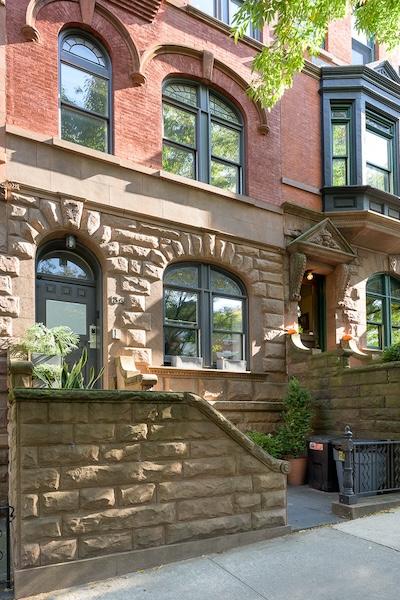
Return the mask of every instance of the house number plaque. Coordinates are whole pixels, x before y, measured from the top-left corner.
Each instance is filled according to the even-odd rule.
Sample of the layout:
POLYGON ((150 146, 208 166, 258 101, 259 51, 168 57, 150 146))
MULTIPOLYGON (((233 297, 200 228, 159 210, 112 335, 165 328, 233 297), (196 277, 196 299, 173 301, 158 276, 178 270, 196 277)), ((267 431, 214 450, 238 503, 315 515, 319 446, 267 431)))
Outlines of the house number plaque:
POLYGON ((114 305, 117 304, 123 304, 125 303, 125 299, 124 297, 116 296, 111 296, 110 299, 110 304, 114 305))

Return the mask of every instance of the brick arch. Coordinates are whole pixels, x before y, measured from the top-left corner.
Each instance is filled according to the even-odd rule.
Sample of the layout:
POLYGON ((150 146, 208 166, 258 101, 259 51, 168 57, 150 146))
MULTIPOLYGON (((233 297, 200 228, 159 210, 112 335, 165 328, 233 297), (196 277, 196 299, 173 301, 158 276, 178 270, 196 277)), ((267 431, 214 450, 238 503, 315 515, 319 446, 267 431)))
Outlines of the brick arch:
MULTIPOLYGON (((129 53, 131 66, 130 69, 130 77, 134 86, 141 85, 145 82, 145 78, 140 74, 140 55, 137 47, 129 32, 121 20, 117 17, 107 8, 94 0, 89 0, 85 2, 82 0, 67 0, 74 3, 79 3, 82 23, 90 27, 92 23, 94 12, 97 13, 110 23, 113 28, 117 31, 122 39, 123 39, 129 53)), ((31 41, 40 42, 40 33, 36 25, 37 17, 42 8, 58 0, 30 0, 26 10, 25 23, 21 30, 26 40, 31 41)))
MULTIPOLYGON (((245 79, 227 64, 217 58, 210 52, 206 50, 202 50, 192 47, 174 44, 160 44, 144 52, 141 61, 140 71, 144 78, 150 62, 157 57, 165 55, 178 55, 192 58, 201 63, 201 79, 206 82, 218 86, 218 82, 214 78, 215 69, 219 71, 233 81, 245 92, 247 91, 251 82, 245 79)), ((260 133, 264 135, 268 133, 269 129, 266 109, 262 109, 261 103, 251 101, 257 113, 259 121, 258 129, 260 133)))

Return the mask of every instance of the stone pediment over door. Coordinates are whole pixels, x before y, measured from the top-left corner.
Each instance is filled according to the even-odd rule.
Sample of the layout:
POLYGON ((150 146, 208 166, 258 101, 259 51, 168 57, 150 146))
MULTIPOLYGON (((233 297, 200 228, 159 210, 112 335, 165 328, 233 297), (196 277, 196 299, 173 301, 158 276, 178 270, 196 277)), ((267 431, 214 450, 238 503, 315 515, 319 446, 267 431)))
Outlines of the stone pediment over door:
POLYGON ((354 260, 356 256, 351 246, 332 222, 327 218, 306 231, 287 245, 287 250, 290 254, 297 253, 301 253, 314 260, 334 266, 339 264, 348 263, 354 260))

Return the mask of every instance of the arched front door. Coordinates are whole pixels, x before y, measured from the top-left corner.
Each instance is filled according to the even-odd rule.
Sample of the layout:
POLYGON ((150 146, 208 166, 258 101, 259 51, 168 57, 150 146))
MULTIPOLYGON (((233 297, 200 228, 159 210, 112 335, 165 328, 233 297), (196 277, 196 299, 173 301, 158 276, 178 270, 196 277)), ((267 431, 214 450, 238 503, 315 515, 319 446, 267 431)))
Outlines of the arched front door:
POLYGON ((98 295, 97 284, 99 271, 97 265, 91 256, 79 248, 72 250, 66 249, 64 241, 50 243, 40 250, 38 254, 36 273, 36 321, 44 323, 47 327, 62 326, 68 326, 80 337, 79 348, 68 357, 68 362, 72 364, 80 358, 83 348, 87 347, 88 355, 86 374, 90 367, 95 367, 96 373, 100 366, 100 312, 97 303, 98 295))

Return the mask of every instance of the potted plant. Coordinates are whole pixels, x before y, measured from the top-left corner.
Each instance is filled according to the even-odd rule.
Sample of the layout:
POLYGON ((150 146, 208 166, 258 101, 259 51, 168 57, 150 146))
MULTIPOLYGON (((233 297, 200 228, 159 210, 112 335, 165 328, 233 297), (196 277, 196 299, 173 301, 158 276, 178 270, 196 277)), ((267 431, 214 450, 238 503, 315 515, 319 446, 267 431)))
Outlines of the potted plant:
POLYGON ((311 430, 312 411, 311 406, 311 396, 308 390, 301 385, 295 377, 289 381, 287 393, 283 401, 283 411, 282 418, 283 422, 275 434, 266 434, 255 432, 248 432, 248 436, 270 454, 276 458, 284 459, 290 461, 290 471, 287 482, 291 485, 301 485, 305 483, 307 464, 307 438, 311 430))
POLYGON ((70 354, 73 350, 78 348, 79 336, 72 331, 69 327, 63 326, 48 328, 43 323, 36 323, 28 328, 23 336, 11 346, 10 350, 12 355, 22 357, 32 361, 33 365, 33 377, 51 387, 50 382, 53 382, 54 386, 60 381, 61 372, 63 367, 65 357, 70 354))

